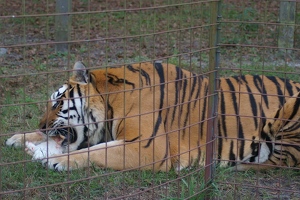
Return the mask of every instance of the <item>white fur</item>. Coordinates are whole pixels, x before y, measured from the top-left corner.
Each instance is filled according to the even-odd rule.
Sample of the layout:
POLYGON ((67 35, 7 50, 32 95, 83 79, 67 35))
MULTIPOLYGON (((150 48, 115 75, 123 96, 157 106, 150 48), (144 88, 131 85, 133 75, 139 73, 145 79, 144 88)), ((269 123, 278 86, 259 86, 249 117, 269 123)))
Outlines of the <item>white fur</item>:
MULTIPOLYGON (((262 142, 259 151, 259 156, 257 156, 255 157, 255 161, 252 163, 262 163, 268 160, 269 156, 270 152, 271 154, 270 150, 265 142, 262 142)), ((254 155, 250 154, 244 158, 241 162, 248 163, 249 163, 249 159, 254 155)))
POLYGON ((13 146, 18 147, 22 146, 22 140, 24 136, 20 134, 15 134, 17 135, 14 135, 8 139, 7 138, 6 145, 9 146, 13 146))
POLYGON ((269 156, 270 152, 271 154, 270 150, 265 142, 263 142, 260 147, 259 152, 259 157, 256 157, 255 159, 255 163, 262 163, 268 160, 269 156))
POLYGON ((25 144, 27 148, 26 147, 26 151, 29 155, 33 155, 32 160, 39 160, 44 159, 48 157, 53 155, 62 154, 63 150, 62 146, 55 141, 49 137, 48 139, 48 143, 47 141, 36 145, 30 142, 26 142, 25 144))

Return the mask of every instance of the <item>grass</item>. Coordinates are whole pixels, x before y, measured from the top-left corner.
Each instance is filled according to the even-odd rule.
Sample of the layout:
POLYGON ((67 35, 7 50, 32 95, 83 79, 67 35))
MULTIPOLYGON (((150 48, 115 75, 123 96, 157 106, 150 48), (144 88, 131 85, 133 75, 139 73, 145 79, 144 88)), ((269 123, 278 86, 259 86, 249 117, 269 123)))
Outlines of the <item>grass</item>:
MULTIPOLYGON (((203 194, 198 194, 200 190, 199 185, 204 189, 203 178, 203 173, 196 170, 192 172, 185 171, 181 173, 182 178, 178 177, 174 171, 167 173, 160 172, 156 173, 149 171, 132 171, 119 173, 109 169, 105 170, 93 167, 83 170, 78 170, 70 172, 63 172, 59 173, 43 168, 40 163, 30 162, 30 158, 22 151, 10 148, 3 147, 1 151, 2 155, 2 163, 9 163, 18 160, 29 161, 24 163, 11 164, 7 164, 1 167, 1 191, 7 191, 22 190, 19 192, 14 192, 2 195, 2 199, 20 199, 26 197, 30 199, 39 199, 43 198, 60 199, 64 199, 67 195, 73 199, 77 199, 116 198, 121 196, 144 191, 139 196, 143 199, 185 199, 191 195, 195 195, 194 199, 199 199, 203 194)), ((137 198, 139 195, 135 195, 131 198, 137 198)))
POLYGON ((215 188, 214 193, 217 198, 228 200, 235 199, 278 199, 298 199, 300 196, 300 191, 295 188, 299 188, 299 182, 297 181, 299 177, 299 170, 279 169, 271 170, 260 172, 252 171, 242 172, 234 173, 236 172, 231 172, 227 169, 218 168, 216 173, 215 180, 215 188))

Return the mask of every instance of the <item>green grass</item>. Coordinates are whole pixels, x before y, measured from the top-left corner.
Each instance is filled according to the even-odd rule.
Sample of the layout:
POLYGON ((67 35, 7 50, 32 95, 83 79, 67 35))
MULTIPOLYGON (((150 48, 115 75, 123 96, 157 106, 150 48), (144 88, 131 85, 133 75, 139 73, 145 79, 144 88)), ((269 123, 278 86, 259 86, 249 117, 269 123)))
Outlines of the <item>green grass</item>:
POLYGON ((27 160, 28 162, 24 163, 5 165, 1 167, 1 191, 6 191, 21 190, 23 191, 3 195, 3 199, 16 199, 23 198, 25 194, 28 199, 36 199, 47 198, 47 193, 50 199, 62 199, 69 195, 73 199, 90 199, 99 198, 101 199, 105 197, 114 198, 124 195, 133 194, 136 192, 146 191, 140 195, 147 199, 152 199, 148 197, 153 195, 153 199, 185 199, 191 195, 195 195, 194 199, 198 199, 204 195, 198 192, 204 187, 202 178, 203 172, 181 172, 182 178, 178 177, 174 171, 167 173, 160 172, 156 173, 149 171, 116 172, 112 170, 105 170, 94 167, 86 169, 69 172, 56 172, 43 168, 40 163, 34 162, 30 162, 30 157, 26 155, 23 151, 11 148, 3 147, 2 152, 3 157, 2 162, 7 163, 13 162, 17 160, 27 160))
POLYGON ((298 180, 300 175, 299 170, 280 169, 276 169, 259 172, 254 171, 250 170, 245 172, 230 172, 229 169, 221 168, 217 168, 215 177, 213 185, 214 185, 214 196, 225 200, 238 199, 247 199, 252 200, 263 199, 275 199, 279 198, 294 199, 298 199, 300 196, 300 191, 297 189, 300 185, 298 180))

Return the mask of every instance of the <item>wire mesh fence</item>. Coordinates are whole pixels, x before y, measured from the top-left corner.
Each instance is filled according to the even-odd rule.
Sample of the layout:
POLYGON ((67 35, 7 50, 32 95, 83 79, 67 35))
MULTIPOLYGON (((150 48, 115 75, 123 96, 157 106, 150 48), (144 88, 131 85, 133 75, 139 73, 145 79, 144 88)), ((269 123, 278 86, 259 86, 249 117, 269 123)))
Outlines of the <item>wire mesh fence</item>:
MULTIPOLYGON (((261 156, 256 161, 251 148, 251 142, 262 141, 257 147, 258 151, 264 147, 285 148, 288 142, 290 150, 281 151, 279 160, 286 163, 282 156, 295 149, 292 154, 297 159, 299 144, 297 139, 287 141, 283 138, 267 142, 260 136, 262 127, 284 103, 279 97, 291 96, 289 86, 295 92, 298 85, 287 81, 288 78, 299 83, 300 49, 300 1, 258 1, 215 0, 193 1, 94 1, 90 0, 56 1, 0 1, 0 93, 1 131, 0 198, 5 199, 201 199, 207 198, 224 199, 296 199, 300 197, 298 164, 284 164, 279 170, 269 169, 263 172, 252 170, 238 173, 235 161, 251 161, 243 156, 251 154, 255 162, 260 162, 261 156), (34 133, 34 141, 41 137, 46 143, 45 150, 59 146, 68 154, 64 172, 58 172, 60 164, 44 165, 39 160, 33 161, 25 147, 25 141, 16 142, 10 146, 23 146, 18 148, 7 147, 7 139, 17 133, 27 136, 34 133), (76 170, 68 170, 81 166, 81 157, 75 157, 76 164, 72 166, 72 152, 77 148, 88 149, 86 166, 76 170), (63 117, 68 119, 59 128, 50 126, 56 117, 63 117), (59 144, 51 145, 52 133, 63 136, 59 144), (244 74, 265 75, 261 82, 253 78, 245 78, 244 74), (77 63, 78 74, 73 67, 76 61, 83 61, 89 73, 81 69, 81 63, 77 63), (87 106, 81 109, 71 108, 83 102, 87 106), (64 110, 65 105, 69 111, 53 114, 58 109, 64 110), (281 77, 276 82, 267 76, 281 77), (105 74, 105 81, 101 83, 101 73, 105 74), (79 121, 87 119, 74 125, 74 118, 79 121), (85 116, 79 117, 81 112, 88 112, 85 116), (111 144, 120 148, 115 152, 111 144), (81 86, 70 87, 75 82, 81 86), (73 74, 80 76, 70 80, 73 74), (98 155, 99 149, 106 153, 98 155), (85 84, 94 86, 85 89, 85 84), (45 139, 44 132, 51 136, 45 139), (40 120, 45 112, 47 117, 40 120), (78 110, 74 115, 70 110, 78 110), (60 98, 66 98, 65 104, 60 98), (266 97, 270 106, 266 106, 266 97), (87 98, 80 98, 84 93, 87 98), (230 88, 230 83, 236 84, 230 88), (113 90, 117 85, 118 91, 113 90)), ((296 125, 298 120, 290 118, 296 125)), ((260 167, 269 165, 261 162, 260 167)), ((297 131, 292 133, 297 136, 297 131)))
MULTIPOLYGON (((274 106, 271 113, 267 114, 259 113, 262 105, 264 104, 264 98, 272 96, 271 88, 274 83, 278 87, 274 94, 281 96, 289 96, 292 94, 286 89, 279 89, 282 85, 286 85, 288 79, 299 82, 299 44, 299 1, 233 1, 230 0, 222 2, 221 37, 220 46, 221 56, 219 73, 221 77, 237 76, 241 77, 240 88, 234 90, 242 90, 244 82, 242 78, 245 74, 273 76, 281 77, 284 82, 282 83, 275 81, 270 84, 259 84, 255 81, 252 83, 261 89, 265 88, 270 91, 260 92, 256 94, 264 93, 258 101, 257 108, 254 103, 250 112, 243 116, 242 111, 244 106, 242 100, 239 104, 239 121, 245 120, 254 127, 256 125, 251 120, 253 116, 257 116, 260 121, 263 125, 276 116, 275 113, 280 106, 274 106), (255 109, 257 109, 258 114, 255 114, 255 109), (285 40, 281 37, 285 34, 285 40)), ((287 138, 286 132, 281 134, 277 129, 278 138, 277 142, 272 143, 279 151, 275 154, 276 159, 270 158, 277 163, 281 162, 287 164, 279 169, 275 170, 268 169, 260 172, 252 171, 248 171, 244 173, 235 173, 229 178, 227 172, 217 169, 214 180, 217 184, 217 191, 221 195, 220 199, 295 199, 299 198, 299 184, 297 180, 299 173, 299 166, 292 164, 288 158, 287 154, 293 155, 296 160, 299 155, 296 151, 284 148, 290 145, 297 150, 299 144, 297 131, 288 133, 296 140, 287 138)), ((255 94, 253 87, 244 94, 250 93, 255 94)), ((249 129, 240 130, 239 132, 246 134, 249 129)), ((237 155, 239 151, 236 146, 233 152, 237 155)), ((239 98, 240 100, 244 97, 241 91, 239 98)), ((287 121, 287 116, 282 118, 287 121)), ((296 105, 295 110, 300 109, 296 105)), ((259 165, 263 169, 263 163, 259 165)), ((227 137, 221 136, 222 140, 227 137)), ((252 98, 248 95, 250 102, 252 98)), ((218 113, 222 115, 222 110, 218 113)))

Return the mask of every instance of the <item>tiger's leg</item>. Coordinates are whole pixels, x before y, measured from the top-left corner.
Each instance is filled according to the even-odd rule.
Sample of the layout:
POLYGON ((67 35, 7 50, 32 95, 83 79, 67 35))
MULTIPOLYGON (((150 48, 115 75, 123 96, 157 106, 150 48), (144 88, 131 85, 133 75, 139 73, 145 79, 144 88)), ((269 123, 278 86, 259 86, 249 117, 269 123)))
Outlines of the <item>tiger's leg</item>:
POLYGON ((254 170, 258 171, 260 170, 264 170, 271 169, 282 166, 283 165, 274 165, 274 163, 273 163, 269 160, 265 161, 267 162, 261 163, 246 163, 248 164, 244 163, 238 164, 238 165, 231 168, 233 172, 234 171, 246 171, 251 169, 254 170))
POLYGON ((24 146, 26 141, 30 142, 36 145, 41 143, 47 140, 46 135, 39 131, 35 131, 35 132, 26 133, 22 134, 16 134, 11 137, 5 141, 7 146, 20 147, 24 146))
POLYGON ((162 142, 163 138, 161 137, 154 141, 155 147, 151 145, 149 147, 145 147, 143 143, 135 142, 125 142, 121 140, 112 141, 107 143, 103 143, 84 149, 75 151, 69 154, 64 154, 44 160, 43 162, 47 162, 48 167, 60 171, 67 170, 71 170, 90 166, 92 163, 100 167, 111 168, 116 170, 133 169, 147 169, 157 171, 167 171, 171 168, 171 164, 170 160, 169 155, 165 141, 162 142))
MULTIPOLYGON (((117 136, 116 140, 105 143, 101 143, 84 149, 74 151, 54 157, 46 159, 42 162, 48 162, 48 167, 59 171, 87 167, 91 165, 91 163, 103 168, 111 168, 116 170, 133 169, 148 169, 156 171, 168 171, 171 167, 169 143, 169 137, 165 133, 164 123, 160 123, 157 127, 153 120, 153 114, 142 115, 142 118, 136 117, 128 118, 125 120, 120 120, 121 126, 120 131, 117 136), (148 124, 144 126, 139 126, 138 120, 140 120, 140 124, 148 124)), ((154 119, 157 119, 157 114, 154 112, 154 119)))

